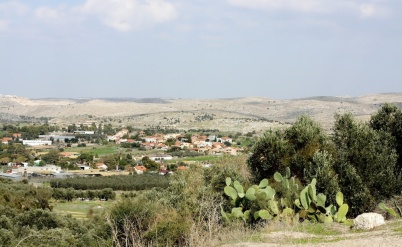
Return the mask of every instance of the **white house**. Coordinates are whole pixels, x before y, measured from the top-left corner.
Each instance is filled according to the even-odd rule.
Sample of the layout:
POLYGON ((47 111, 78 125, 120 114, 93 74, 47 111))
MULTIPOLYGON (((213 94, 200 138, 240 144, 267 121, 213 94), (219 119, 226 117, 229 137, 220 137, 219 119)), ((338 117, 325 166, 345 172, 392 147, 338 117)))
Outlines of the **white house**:
POLYGON ((74 131, 74 134, 87 135, 92 135, 96 133, 93 131, 74 131))
POLYGON ((154 154, 152 155, 148 155, 149 159, 155 161, 157 161, 172 160, 172 156, 171 155, 163 154, 154 154))
POLYGON ((233 139, 229 137, 225 136, 226 137, 217 138, 217 142, 221 142, 222 143, 227 142, 232 143, 233 141, 233 139))
POLYGON ((60 166, 52 165, 48 165, 50 164, 43 166, 33 166, 23 167, 19 167, 15 169, 12 169, 12 173, 23 174, 24 174, 25 171, 27 174, 38 173, 49 173, 47 174, 54 173, 60 173, 62 170, 60 166))
POLYGON ((23 145, 32 146, 48 145, 52 145, 52 141, 41 140, 37 139, 39 140, 23 140, 23 145))

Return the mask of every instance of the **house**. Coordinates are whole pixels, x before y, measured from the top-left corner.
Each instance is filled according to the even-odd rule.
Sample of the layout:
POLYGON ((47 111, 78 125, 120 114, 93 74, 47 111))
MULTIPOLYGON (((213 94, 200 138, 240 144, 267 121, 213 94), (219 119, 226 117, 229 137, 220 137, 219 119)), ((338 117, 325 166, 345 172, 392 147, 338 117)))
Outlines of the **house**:
POLYGON ((233 155, 237 155, 237 148, 229 147, 227 147, 223 149, 223 152, 226 154, 233 155))
POLYGON ((103 163, 99 163, 95 164, 96 169, 105 170, 109 169, 108 168, 108 166, 103 163))
POLYGON ((12 173, 20 174, 22 175, 25 173, 30 174, 35 173, 40 174, 47 175, 55 173, 59 173, 62 171, 61 167, 54 165, 46 165, 44 166, 40 166, 24 167, 20 166, 13 169, 12 168, 12 173))
POLYGON ((71 141, 71 140, 76 138, 75 136, 67 135, 69 136, 65 135, 67 136, 59 135, 39 135, 39 137, 38 138, 42 140, 50 140, 62 142, 65 142, 66 140, 71 141))
POLYGON ((158 162, 166 160, 172 160, 172 156, 167 154, 151 154, 153 155, 148 155, 149 159, 154 161, 158 162))
POLYGON ((140 145, 146 149, 153 149, 155 147, 155 143, 146 142, 142 142, 144 143, 140 143, 142 144, 140 145))
POLYGON ((77 157, 81 154, 77 152, 61 152, 60 155, 62 157, 73 159, 79 158, 77 157))
POLYGON ((18 139, 16 138, 21 139, 21 133, 14 133, 13 136, 14 139, 18 139))
POLYGON ((90 167, 85 165, 78 165, 78 168, 81 170, 90 170, 90 167))
POLYGON ((158 144, 157 144, 156 148, 160 150, 166 151, 167 150, 168 150, 169 147, 166 145, 162 143, 158 144))
POLYGON ((157 138, 154 136, 148 136, 144 138, 145 142, 152 143, 156 143, 157 142, 157 138))
POLYGON ((217 149, 222 149, 224 146, 224 144, 219 142, 216 142, 212 144, 212 148, 217 149))
POLYGON ((180 166, 176 169, 179 171, 186 170, 189 168, 186 166, 182 166, 184 165, 180 166))
POLYGON ((144 166, 135 166, 134 168, 137 174, 144 174, 142 173, 146 172, 147 168, 144 166))
POLYGON ((160 170, 159 173, 159 175, 161 175, 171 174, 174 173, 169 170, 160 170))
POLYGON ((123 129, 115 134, 115 136, 122 138, 124 135, 128 134, 128 130, 124 128, 123 129))
POLYGON ((12 141, 12 138, 10 137, 3 137, 2 140, 3 145, 4 144, 8 144, 9 141, 12 141))
POLYGON ((217 142, 221 142, 222 143, 226 142, 231 143, 233 142, 233 139, 229 137, 225 136, 226 137, 217 138, 217 142))
POLYGON ((180 146, 182 149, 185 148, 193 148, 193 144, 192 143, 182 142, 180 145, 180 146))
POLYGON ((108 135, 107 138, 108 141, 115 141, 116 139, 120 139, 119 138, 113 135, 108 135))
POLYGON ((214 135, 209 135, 207 138, 207 140, 213 142, 217 140, 216 136, 214 135))
POLYGON ((205 168, 209 168, 213 166, 213 165, 209 163, 205 163, 201 165, 205 168))
POLYGON ((36 139, 38 140, 23 140, 23 145, 32 146, 39 146, 52 145, 52 141, 48 141, 42 140, 36 139))
POLYGON ((203 141, 199 141, 196 143, 197 147, 201 148, 205 148, 208 147, 212 148, 212 142, 203 141))
POLYGON ((118 139, 116 140, 116 144, 125 143, 127 142, 127 139, 121 138, 123 139, 118 139))
POLYGON ((74 131, 74 134, 83 135, 93 135, 96 133, 93 131, 74 131))

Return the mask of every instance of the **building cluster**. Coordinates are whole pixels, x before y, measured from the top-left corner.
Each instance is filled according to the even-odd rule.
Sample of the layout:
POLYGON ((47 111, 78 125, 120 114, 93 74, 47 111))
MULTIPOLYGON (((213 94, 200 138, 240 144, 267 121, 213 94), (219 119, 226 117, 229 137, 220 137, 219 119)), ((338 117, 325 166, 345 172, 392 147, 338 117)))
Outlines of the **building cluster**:
POLYGON ((122 138, 131 135, 126 128, 113 135, 107 137, 108 141, 113 141, 118 144, 125 143, 137 143, 146 150, 156 149, 154 150, 166 151, 170 148, 175 147, 182 149, 187 149, 187 150, 210 155, 219 155, 223 154, 236 155, 239 151, 243 151, 243 149, 238 147, 232 147, 233 139, 229 137, 218 137, 214 135, 209 135, 209 136, 197 134, 192 135, 190 141, 186 135, 173 133, 167 134, 157 134, 147 137, 143 131, 137 132, 141 140, 136 140, 128 138, 122 138), (176 141, 173 143, 167 143, 172 140, 176 141))

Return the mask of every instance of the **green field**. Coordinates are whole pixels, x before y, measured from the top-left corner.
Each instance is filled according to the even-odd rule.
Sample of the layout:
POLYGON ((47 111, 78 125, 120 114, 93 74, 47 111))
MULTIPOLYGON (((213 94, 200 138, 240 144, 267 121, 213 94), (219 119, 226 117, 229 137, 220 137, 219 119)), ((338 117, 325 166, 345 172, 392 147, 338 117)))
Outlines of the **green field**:
POLYGON ((99 156, 104 156, 121 152, 123 153, 124 151, 125 150, 116 145, 107 145, 105 146, 96 146, 78 147, 66 148, 65 151, 72 152, 85 152, 92 153, 99 156))
POLYGON ((155 153, 160 153, 160 151, 156 150, 145 150, 147 151, 127 148, 123 148, 118 145, 112 145, 114 144, 110 145, 106 145, 104 146, 102 145, 92 146, 80 147, 76 147, 66 148, 65 151, 70 152, 80 152, 78 153, 85 152, 92 153, 99 156, 100 157, 118 153, 125 154, 130 153, 134 155, 143 155, 155 153))
POLYGON ((54 212, 64 215, 68 215, 69 214, 78 219, 87 219, 91 210, 93 214, 101 213, 100 212, 114 203, 116 201, 102 201, 98 200, 88 201, 73 200, 75 201, 67 202, 68 201, 64 202, 63 201, 59 202, 55 201, 51 203, 54 212))

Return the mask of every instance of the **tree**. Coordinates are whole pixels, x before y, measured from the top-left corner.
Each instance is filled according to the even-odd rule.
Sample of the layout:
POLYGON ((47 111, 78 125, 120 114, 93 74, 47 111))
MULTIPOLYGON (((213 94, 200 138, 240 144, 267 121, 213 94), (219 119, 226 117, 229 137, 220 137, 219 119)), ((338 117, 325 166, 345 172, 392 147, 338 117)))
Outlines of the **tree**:
POLYGON ((59 161, 60 157, 60 151, 55 149, 56 150, 51 150, 46 154, 42 156, 42 160, 46 163, 49 164, 55 164, 59 161))
POLYGON ((285 138, 287 139, 292 150, 292 156, 290 164, 291 174, 296 175, 299 179, 303 179, 304 169, 309 166, 310 163, 313 162, 313 158, 315 154, 318 150, 330 150, 328 142, 327 137, 320 125, 308 116, 306 115, 301 115, 293 125, 285 130, 285 138))
POLYGON ((158 171, 160 166, 159 165, 158 163, 152 160, 147 156, 144 156, 141 161, 142 161, 142 163, 148 170, 153 171, 158 171))
POLYGON ((255 181, 260 181, 265 178, 271 177, 277 171, 282 170, 289 165, 289 162, 291 154, 291 148, 289 144, 288 140, 286 140, 283 131, 278 130, 276 131, 269 130, 259 139, 252 149, 252 154, 247 161, 249 167, 252 172, 255 181))
POLYGON ((67 128, 67 130, 70 134, 71 133, 75 131, 77 131, 77 128, 75 124, 71 124, 73 125, 69 125, 67 128))
POLYGON ((84 162, 92 163, 94 158, 94 154, 93 153, 89 153, 85 152, 86 153, 82 153, 78 156, 78 160, 81 162, 83 162, 86 163, 84 162))
POLYGON ((283 173, 286 167, 290 168, 292 174, 302 181, 304 176, 304 169, 310 165, 313 160, 314 154, 319 150, 330 150, 330 145, 327 140, 326 136, 318 123, 315 122, 309 117, 303 114, 293 125, 284 131, 278 130, 274 131, 270 130, 265 133, 257 142, 252 149, 252 154, 248 160, 248 164, 254 175, 255 182, 259 182, 261 179, 271 177, 277 171, 283 173))
POLYGON ((4 157, 0 158, 0 164, 4 164, 2 165, 7 164, 10 162, 10 158, 8 157, 4 157))
POLYGON ((376 114, 371 117, 370 122, 370 126, 375 130, 380 131, 384 131, 388 133, 393 137, 394 137, 395 147, 397 151, 398 157, 397 166, 400 172, 402 169, 402 113, 401 109, 394 104, 385 104, 376 114))
POLYGON ((337 153, 335 169, 339 175, 340 181, 340 187, 346 198, 354 198, 354 201, 349 201, 356 213, 361 212, 372 207, 374 202, 389 198, 393 195, 400 193, 401 189, 400 175, 396 166, 397 158, 397 154, 392 141, 392 137, 387 132, 374 130, 365 124, 356 122, 351 113, 341 115, 335 115, 335 119, 333 139, 337 153))
POLYGON ((317 191, 327 196, 327 200, 330 204, 337 205, 335 200, 337 192, 341 191, 338 182, 338 175, 334 168, 334 160, 332 156, 326 151, 316 151, 313 157, 311 164, 307 166, 304 170, 304 179, 307 183, 311 183, 314 177, 318 182, 316 185, 317 191))

